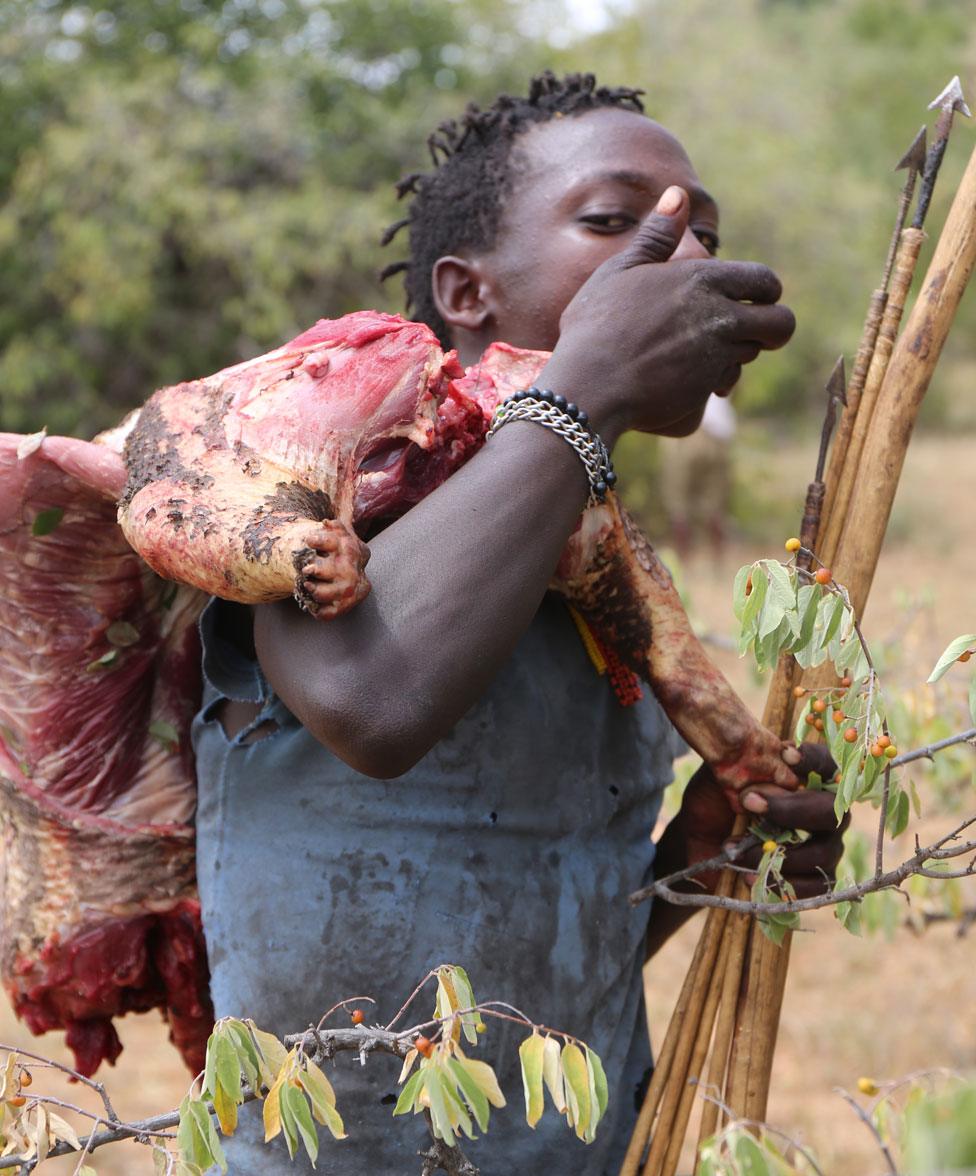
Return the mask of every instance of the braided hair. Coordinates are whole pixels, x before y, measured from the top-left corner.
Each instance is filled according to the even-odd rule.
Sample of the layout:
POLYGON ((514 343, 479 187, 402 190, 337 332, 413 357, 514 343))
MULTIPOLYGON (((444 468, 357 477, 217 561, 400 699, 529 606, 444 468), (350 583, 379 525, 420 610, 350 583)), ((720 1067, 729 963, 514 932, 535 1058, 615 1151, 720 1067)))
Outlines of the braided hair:
POLYGON ((388 227, 380 242, 387 246, 402 228, 409 227, 409 259, 388 264, 380 274, 381 280, 403 271, 407 310, 413 319, 429 324, 445 347, 451 346, 447 328, 437 310, 432 291, 432 267, 440 257, 466 249, 479 251, 491 249, 495 244, 504 200, 512 183, 511 153, 515 138, 535 124, 604 107, 617 107, 643 114, 642 89, 597 87, 594 74, 569 74, 560 79, 547 70, 531 79, 527 97, 500 94, 486 110, 471 102, 460 119, 442 122, 427 141, 434 169, 428 172, 416 172, 405 176, 396 184, 397 198, 411 197, 408 214, 388 227))

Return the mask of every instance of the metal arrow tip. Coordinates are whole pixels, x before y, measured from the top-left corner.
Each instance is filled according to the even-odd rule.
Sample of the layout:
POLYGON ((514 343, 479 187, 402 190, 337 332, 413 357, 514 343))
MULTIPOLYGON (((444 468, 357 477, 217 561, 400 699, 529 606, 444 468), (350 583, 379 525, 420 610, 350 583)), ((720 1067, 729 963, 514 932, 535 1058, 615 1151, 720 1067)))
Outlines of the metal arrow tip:
POLYGON ((963 114, 967 117, 971 117, 971 112, 965 101, 959 77, 956 75, 944 89, 929 105, 929 109, 941 108, 945 110, 952 110, 963 114))
POLYGON ((847 402, 846 393, 846 383, 844 358, 842 354, 837 360, 825 388, 829 399, 838 401, 846 406, 847 402))
POLYGON ((917 173, 923 169, 926 155, 927 127, 923 125, 910 146, 893 170, 911 169, 917 173))

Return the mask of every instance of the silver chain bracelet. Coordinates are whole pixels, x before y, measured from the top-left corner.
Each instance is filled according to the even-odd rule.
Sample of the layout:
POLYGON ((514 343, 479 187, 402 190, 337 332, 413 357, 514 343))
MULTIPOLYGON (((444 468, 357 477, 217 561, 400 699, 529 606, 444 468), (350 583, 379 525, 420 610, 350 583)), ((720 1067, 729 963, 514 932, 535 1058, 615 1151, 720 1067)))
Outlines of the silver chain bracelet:
POLYGON ((604 502, 608 490, 613 487, 617 479, 607 447, 598 434, 589 430, 587 415, 564 397, 549 390, 531 387, 506 398, 496 407, 486 438, 491 437, 505 424, 515 420, 529 420, 551 429, 569 443, 578 455, 585 468, 590 490, 588 505, 604 502))

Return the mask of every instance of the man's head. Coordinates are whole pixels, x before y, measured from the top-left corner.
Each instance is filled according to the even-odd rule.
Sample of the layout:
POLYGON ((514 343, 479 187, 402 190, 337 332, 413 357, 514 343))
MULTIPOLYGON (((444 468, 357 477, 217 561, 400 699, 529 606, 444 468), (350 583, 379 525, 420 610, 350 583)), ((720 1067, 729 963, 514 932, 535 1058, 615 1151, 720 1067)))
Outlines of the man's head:
POLYGON ((397 227, 410 226, 410 260, 387 268, 404 269, 410 314, 434 328, 444 344, 459 347, 463 362, 471 362, 490 341, 501 338, 520 346, 551 350, 556 342, 560 312, 598 265, 624 248, 665 189, 675 183, 687 190, 692 200, 689 227, 674 256, 704 256, 717 246, 717 207, 701 188, 692 165, 676 139, 644 115, 638 90, 598 88, 592 75, 572 75, 560 81, 548 73, 534 79, 527 98, 501 97, 484 112, 470 106, 461 122, 444 124, 430 140, 435 169, 400 182, 401 193, 414 193, 409 214, 397 227))

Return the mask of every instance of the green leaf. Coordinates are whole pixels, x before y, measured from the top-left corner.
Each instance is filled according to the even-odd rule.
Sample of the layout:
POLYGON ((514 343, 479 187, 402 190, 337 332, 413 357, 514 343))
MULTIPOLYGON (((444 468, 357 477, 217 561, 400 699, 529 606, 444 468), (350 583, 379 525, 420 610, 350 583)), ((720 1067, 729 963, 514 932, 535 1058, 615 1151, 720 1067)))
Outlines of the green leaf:
POLYGON ((609 1099, 608 1084, 602 1062, 598 1055, 587 1046, 586 1051, 586 1057, 594 1079, 593 1084, 596 1096, 597 1113, 594 1120, 594 1127, 605 1114, 609 1099))
POLYGON ((164 720, 153 720, 148 727, 149 734, 153 737, 168 750, 176 750, 179 746, 179 735, 174 725, 164 720))
POLYGON ((43 537, 53 532, 60 524, 64 515, 64 508, 54 507, 39 512, 35 517, 32 526, 32 534, 36 537, 43 537))
POLYGON ((733 612, 737 620, 741 623, 745 606, 748 599, 745 589, 753 569, 751 564, 740 568, 735 577, 733 587, 733 612))
POLYGON ((430 1066, 422 1071, 424 1078, 424 1086, 430 1102, 430 1114, 435 1136, 441 1139, 449 1146, 453 1147, 456 1143, 456 1135, 448 1109, 443 1083, 443 1073, 438 1067, 430 1066))
POLYGON ((543 1074, 544 1038, 534 1031, 531 1036, 525 1039, 519 1048, 519 1052, 526 1107, 526 1121, 533 1130, 543 1113, 543 1074))
POLYGON ((424 1079, 424 1071, 418 1069, 410 1077, 400 1094, 393 1112, 394 1116, 405 1114, 415 1110, 415 1104, 421 1090, 424 1079))
POLYGON ((800 629, 797 641, 797 648, 804 649, 811 644, 820 604, 820 594, 815 585, 804 585, 797 592, 797 610, 800 617, 800 629))
POLYGON ((282 1089, 283 1103, 295 1126, 311 1162, 314 1168, 319 1148, 319 1142, 309 1106, 302 1088, 289 1082, 282 1089))
MULTIPOLYGON (((470 981, 465 970, 461 967, 456 965, 450 965, 459 1002, 459 1007, 473 1009, 477 1004, 470 981)), ((479 1037, 479 1026, 482 1033, 485 1027, 481 1015, 476 1012, 465 1013, 462 1019, 462 1026, 465 1038, 469 1044, 476 1045, 479 1037)))
POLYGON ((856 902, 839 902, 834 907, 834 913, 836 918, 847 931, 855 935, 861 935, 861 904, 856 902))
POLYGON ((886 818, 886 824, 889 834, 892 838, 900 836, 907 827, 910 816, 910 802, 908 793, 893 785, 889 794, 886 818))
POLYGON ((939 680, 959 658, 959 656, 971 650, 976 650, 976 634, 967 634, 955 638, 947 647, 937 662, 926 682, 933 683, 939 680))
POLYGON ((271 1085, 287 1060, 288 1054, 286 1049, 279 1039, 272 1034, 258 1028, 250 1018, 243 1022, 250 1032, 257 1047, 262 1069, 262 1077, 266 1085, 271 1085))
POLYGON ((260 1060, 257 1048, 246 1026, 241 1022, 235 1019, 229 1019, 225 1024, 226 1032, 233 1042, 236 1051, 239 1064, 250 1087, 257 1093, 260 1088, 261 1082, 259 1064, 260 1060))
POLYGON ((491 1105, 499 1109, 506 1105, 506 1101, 499 1087, 496 1076, 491 1066, 479 1060, 465 1057, 463 1064, 491 1105))
POLYGON ((588 1071, 583 1053, 574 1043, 570 1042, 563 1047, 561 1055, 562 1069, 568 1092, 573 1096, 571 1105, 577 1136, 583 1140, 589 1126, 591 1114, 588 1071))
POLYGON ((464 1065, 462 1059, 450 1057, 447 1064, 457 1081, 481 1131, 486 1131, 488 1126, 490 1111, 487 1099, 464 1065))
POLYGON ((821 641, 822 647, 826 648, 837 635, 847 610, 843 598, 838 595, 826 594, 824 610, 824 631, 821 641))
POLYGON ((223 1085, 224 1089, 236 1099, 241 1099, 241 1080, 240 1067, 236 1049, 224 1032, 217 1036, 215 1053, 216 1057, 216 1064, 215 1068, 217 1081, 223 1085))
POLYGON ((560 1054, 560 1048, 556 1039, 547 1036, 545 1040, 543 1064, 543 1078, 556 1110, 561 1114, 565 1113, 566 1107, 564 1084, 561 1067, 560 1054))
POLYGON ((290 1086, 290 1080, 286 1079, 278 1087, 278 1092, 280 1123, 290 1158, 294 1159, 297 1150, 299 1139, 299 1131, 293 1108, 287 1093, 294 1088, 290 1086))

